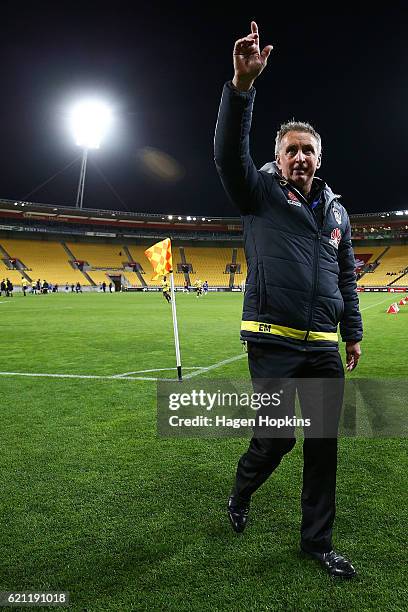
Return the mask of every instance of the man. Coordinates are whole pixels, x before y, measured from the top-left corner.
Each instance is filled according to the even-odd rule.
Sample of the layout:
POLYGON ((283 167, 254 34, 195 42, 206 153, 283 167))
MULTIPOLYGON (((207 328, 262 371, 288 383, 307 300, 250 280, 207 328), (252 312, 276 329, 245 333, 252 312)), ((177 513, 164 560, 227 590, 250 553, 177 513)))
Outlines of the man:
POLYGON ((163 296, 169 304, 171 302, 170 287, 170 285, 168 281, 166 276, 164 276, 163 279, 162 288, 162 292, 163 296))
MULTIPOLYGON (((347 213, 333 192, 315 173, 321 164, 321 138, 310 124, 293 121, 282 125, 276 137, 275 162, 267 164, 258 172, 249 153, 249 136, 255 92, 252 84, 266 66, 272 48, 269 44, 260 52, 257 24, 252 21, 250 34, 236 41, 234 48, 234 78, 224 86, 215 135, 215 163, 225 190, 241 211, 248 268, 240 339, 247 343, 249 367, 254 389, 274 388, 272 379, 323 379, 322 387, 326 388, 325 379, 337 379, 337 393, 330 387, 323 417, 331 419, 330 436, 323 437, 305 437, 302 501, 301 550, 321 563, 332 576, 351 578, 357 574, 349 561, 333 550, 332 533, 335 511, 335 492, 337 461, 337 427, 341 409, 344 372, 338 349, 337 325, 346 344, 346 361, 349 372, 355 368, 361 354, 362 325, 355 280, 355 265, 351 242, 351 230, 347 213)), ((271 474, 295 444, 294 429, 289 427, 285 437, 262 437, 254 435, 247 451, 239 460, 234 487, 228 502, 228 515, 234 531, 242 532, 247 524, 251 496, 271 474)), ((298 389, 303 416, 313 410, 313 401, 298 389)), ((294 393, 290 405, 284 407, 294 411, 294 393)))
POLYGON ((13 284, 10 279, 6 278, 6 297, 13 297, 13 292, 14 288, 13 284))
POLYGON ((25 278, 23 276, 21 280, 21 285, 24 298, 26 296, 27 288, 27 282, 25 278))
POLYGON ((196 289, 196 297, 198 298, 202 296, 203 284, 204 283, 200 280, 202 279, 197 279, 194 284, 196 289))

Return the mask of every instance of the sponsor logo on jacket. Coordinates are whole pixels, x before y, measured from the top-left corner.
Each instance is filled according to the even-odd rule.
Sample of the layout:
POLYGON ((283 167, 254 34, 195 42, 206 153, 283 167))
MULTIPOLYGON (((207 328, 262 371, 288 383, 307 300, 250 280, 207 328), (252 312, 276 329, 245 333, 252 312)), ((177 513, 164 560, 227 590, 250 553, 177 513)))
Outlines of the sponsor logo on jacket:
POLYGON ((289 191, 288 192, 288 197, 287 201, 289 204, 301 207, 301 203, 293 192, 289 191))
POLYGON ((337 249, 338 249, 342 236, 341 230, 338 228, 336 228, 332 230, 331 235, 329 241, 329 243, 337 249))
POLYGON ((339 208, 335 207, 333 208, 333 212, 336 222, 339 224, 337 225, 341 225, 342 219, 341 211, 339 208))

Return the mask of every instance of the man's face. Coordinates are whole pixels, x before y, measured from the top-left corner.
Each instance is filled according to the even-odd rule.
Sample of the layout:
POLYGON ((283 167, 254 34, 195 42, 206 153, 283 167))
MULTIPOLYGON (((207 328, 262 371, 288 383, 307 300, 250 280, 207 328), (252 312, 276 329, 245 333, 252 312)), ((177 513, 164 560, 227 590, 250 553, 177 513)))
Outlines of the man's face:
POLYGON ((306 132, 289 131, 282 139, 276 161, 283 177, 293 184, 303 193, 307 195, 310 191, 314 175, 321 163, 321 156, 318 150, 318 143, 315 137, 311 134, 306 132))

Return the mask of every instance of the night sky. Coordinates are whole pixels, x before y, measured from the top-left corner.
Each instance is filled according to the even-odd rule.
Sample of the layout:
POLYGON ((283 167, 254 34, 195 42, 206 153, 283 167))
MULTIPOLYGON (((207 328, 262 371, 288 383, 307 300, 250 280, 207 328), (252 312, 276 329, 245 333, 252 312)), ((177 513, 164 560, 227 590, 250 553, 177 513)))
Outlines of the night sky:
POLYGON ((222 190, 213 161, 213 135, 222 85, 233 76, 232 51, 235 40, 249 33, 252 18, 258 22, 261 45, 275 45, 267 67, 258 80, 251 143, 253 158, 258 167, 273 159, 274 141, 279 124, 291 118, 312 122, 323 138, 323 163, 319 173, 342 198, 349 213, 408 209, 405 183, 408 160, 408 12, 393 2, 391 10, 309 12, 309 3, 281 3, 274 9, 249 12, 253 7, 219 11, 199 4, 167 3, 113 3, 105 10, 99 3, 76 5, 36 3, 3 9, 0 41, 2 62, 1 129, 2 172, 0 182, 0 197, 64 205, 75 203, 81 153, 67 129, 67 117, 73 102, 82 97, 96 94, 110 103, 115 117, 109 136, 98 151, 90 152, 83 207, 146 212, 217 215, 233 215, 237 213, 222 190), (147 168, 145 152, 152 149, 171 158, 175 175, 160 176, 147 168), (29 195, 35 188, 78 158, 76 162, 45 186, 29 195))

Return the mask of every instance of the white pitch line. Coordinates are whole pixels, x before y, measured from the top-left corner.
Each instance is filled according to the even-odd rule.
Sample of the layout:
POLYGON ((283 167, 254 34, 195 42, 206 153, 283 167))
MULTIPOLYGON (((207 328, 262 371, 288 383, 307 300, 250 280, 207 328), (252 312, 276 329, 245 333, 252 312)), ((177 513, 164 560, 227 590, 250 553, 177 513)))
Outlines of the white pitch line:
MULTIPOLYGON (((0 371, 0 376, 11 376, 34 377, 59 378, 77 379, 108 380, 140 380, 155 381, 174 382, 178 380, 175 378, 162 378, 142 376, 109 375, 90 375, 68 374, 35 373, 17 372, 12 372, 0 371)), ((187 367, 183 369, 196 369, 199 370, 183 377, 184 380, 200 374, 214 369, 242 358, 246 356, 246 354, 240 354, 240 355, 227 359, 207 367, 187 367)), ((164 368, 159 370, 157 369, 152 371, 163 371, 172 370, 176 368, 164 368)))
POLYGON ((119 377, 115 375, 89 375, 67 374, 36 373, 12 372, 0 372, 0 376, 12 376, 35 377, 67 378, 72 379, 88 379, 111 380, 151 380, 149 381, 164 380, 168 381, 176 379, 171 379, 163 378, 159 379, 155 377, 119 377))
POLYGON ((383 300, 380 301, 365 307, 359 310, 361 311, 361 312, 373 307, 374 307, 384 302, 389 300, 390 298, 390 296, 389 296, 383 300))
MULTIPOLYGON (((164 371, 177 371, 177 368, 171 367, 169 368, 160 368, 150 369, 138 371, 126 372, 126 373, 114 375, 113 378, 119 378, 127 376, 133 374, 138 374, 155 372, 164 371)), ((183 366, 183 370, 191 369, 195 370, 196 369, 202 369, 202 367, 198 366, 193 366, 187 367, 183 366)))
POLYGON ((247 353, 242 353, 238 355, 224 360, 210 366, 202 368, 198 371, 187 375, 182 378, 185 380, 197 376, 201 374, 217 368, 222 366, 236 361, 245 357, 247 357, 247 353))

